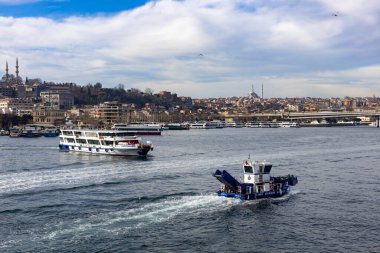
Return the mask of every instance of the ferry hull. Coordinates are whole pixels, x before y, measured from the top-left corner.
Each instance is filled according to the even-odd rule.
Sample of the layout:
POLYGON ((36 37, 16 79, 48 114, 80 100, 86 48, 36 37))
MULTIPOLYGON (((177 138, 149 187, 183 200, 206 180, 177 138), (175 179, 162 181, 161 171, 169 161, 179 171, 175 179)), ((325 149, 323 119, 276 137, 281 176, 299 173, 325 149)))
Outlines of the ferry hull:
POLYGON ((143 145, 142 147, 130 148, 120 148, 116 147, 112 148, 106 147, 98 147, 90 146, 92 147, 86 146, 78 146, 72 145, 60 144, 59 147, 60 151, 65 152, 78 152, 92 154, 106 155, 123 156, 147 156, 148 152, 152 149, 152 147, 148 145, 143 145))

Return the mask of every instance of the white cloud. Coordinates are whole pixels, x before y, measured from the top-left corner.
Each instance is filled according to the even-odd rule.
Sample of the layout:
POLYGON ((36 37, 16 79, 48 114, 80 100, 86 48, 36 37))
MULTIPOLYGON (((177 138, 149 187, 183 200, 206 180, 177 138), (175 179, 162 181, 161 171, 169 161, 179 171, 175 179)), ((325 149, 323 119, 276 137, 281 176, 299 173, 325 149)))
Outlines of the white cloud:
POLYGON ((128 87, 145 88, 149 87, 157 91, 167 89, 182 95, 189 95, 195 97, 244 95, 251 84, 264 82, 268 84, 267 92, 268 96, 318 95, 343 91, 354 94, 367 92, 380 94, 380 90, 372 84, 376 82, 380 40, 379 21, 376 14, 380 11, 374 1, 342 1, 336 4, 326 0, 301 1, 231 0, 220 1, 212 0, 192 0, 176 1, 166 0, 151 2, 134 10, 122 12, 112 16, 70 17, 64 20, 55 20, 47 18, 22 18, 0 17, 0 66, 18 56, 21 66, 21 76, 38 77, 48 81, 69 81, 81 84, 100 81, 104 86, 113 87, 122 82, 128 87), (331 15, 338 10, 339 16, 331 15))

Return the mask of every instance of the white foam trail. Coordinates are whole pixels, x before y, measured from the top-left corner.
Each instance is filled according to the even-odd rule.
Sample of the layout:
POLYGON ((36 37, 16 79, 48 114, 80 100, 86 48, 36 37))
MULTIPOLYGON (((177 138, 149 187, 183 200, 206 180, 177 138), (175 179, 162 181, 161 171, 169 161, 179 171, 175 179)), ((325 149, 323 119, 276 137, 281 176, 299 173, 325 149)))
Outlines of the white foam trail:
POLYGON ((3 174, 0 174, 0 194, 16 192, 21 192, 23 191, 44 188, 69 187, 107 182, 117 179, 124 178, 131 175, 135 175, 135 172, 127 170, 121 166, 110 167, 106 167, 102 166, 96 166, 80 168, 72 168, 37 171, 29 171, 15 172, 3 174))
POLYGON ((213 195, 202 195, 198 196, 187 196, 174 199, 167 199, 161 202, 155 203, 150 203, 137 208, 102 214, 89 217, 89 218, 77 220, 67 228, 58 228, 54 231, 49 233, 45 238, 48 239, 58 239, 62 236, 75 235, 75 236, 86 237, 100 232, 120 234, 121 233, 126 233, 131 230, 146 227, 152 224, 164 222, 174 218, 174 217, 183 215, 187 217, 193 217, 216 211, 223 210, 237 204, 241 203, 241 201, 236 199, 228 199, 213 195))
MULTIPOLYGON (((127 166, 123 160, 119 163, 113 163, 111 167, 103 164, 103 163, 87 167, 81 167, 84 165, 78 165, 75 167, 66 167, 61 169, 41 170, 21 171, 9 172, 0 174, 0 194, 4 194, 16 192, 20 192, 37 189, 46 188, 50 189, 55 188, 75 187, 76 186, 96 184, 116 180, 121 180, 130 176, 137 176, 141 175, 141 178, 145 178, 151 173, 157 176, 157 169, 152 162, 133 163, 130 170, 127 163, 127 166)), ((161 164, 160 168, 164 171, 164 174, 179 173, 178 169, 183 166, 182 161, 177 161, 173 161, 161 164)), ((221 164, 217 162, 219 158, 215 158, 205 164, 203 160, 197 160, 192 163, 193 167, 200 171, 204 169, 209 169, 216 164, 221 164)), ((190 170, 187 166, 184 170, 190 170)))

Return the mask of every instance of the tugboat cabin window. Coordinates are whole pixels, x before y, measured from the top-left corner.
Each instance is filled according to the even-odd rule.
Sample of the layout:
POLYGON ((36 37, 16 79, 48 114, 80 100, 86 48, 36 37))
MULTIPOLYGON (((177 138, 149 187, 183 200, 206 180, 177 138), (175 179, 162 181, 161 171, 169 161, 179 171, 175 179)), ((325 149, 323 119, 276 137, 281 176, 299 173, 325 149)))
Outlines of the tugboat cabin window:
POLYGON ((253 169, 252 166, 244 166, 244 172, 247 173, 253 173, 253 169))
POLYGON ((265 172, 266 173, 270 173, 272 166, 273 165, 265 165, 264 173, 265 172))

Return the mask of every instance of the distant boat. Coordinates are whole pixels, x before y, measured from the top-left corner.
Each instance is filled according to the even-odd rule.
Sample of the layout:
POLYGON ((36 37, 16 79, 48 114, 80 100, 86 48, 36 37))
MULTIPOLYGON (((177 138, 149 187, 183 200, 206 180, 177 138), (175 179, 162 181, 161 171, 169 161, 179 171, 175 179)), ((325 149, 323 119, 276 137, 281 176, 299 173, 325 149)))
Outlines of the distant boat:
POLYGON ((260 122, 259 128, 278 128, 279 126, 277 123, 273 122, 260 122))
POLYGON ((132 135, 161 135, 162 130, 163 132, 163 127, 159 124, 150 123, 134 124, 129 124, 117 123, 112 126, 113 131, 114 130, 119 130, 128 132, 132 135))
POLYGON ((57 129, 53 128, 45 128, 42 133, 44 137, 55 137, 59 136, 59 131, 57 129))
POLYGON ((290 128, 298 128, 300 127, 299 123, 295 122, 281 122, 277 123, 279 127, 290 128))
POLYGON ((39 126, 35 125, 27 125, 22 129, 20 137, 33 138, 37 137, 41 137, 42 136, 42 132, 39 126))
POLYGON ((189 130, 190 127, 189 124, 179 123, 169 123, 164 126, 169 130, 189 130))
POLYGON ((245 125, 245 127, 250 128, 259 128, 260 126, 260 122, 247 122, 245 125))
POLYGON ((231 128, 242 128, 243 126, 243 124, 238 122, 228 122, 230 123, 226 123, 225 126, 231 128))
POLYGON ((0 131, 0 136, 9 136, 9 131, 2 129, 0 131))
POLYGON ((210 124, 208 123, 210 122, 204 121, 199 121, 201 122, 197 122, 190 124, 190 128, 193 129, 210 129, 212 128, 210 124))
POLYGON ((210 128, 221 129, 225 127, 225 123, 223 121, 217 120, 212 120, 214 121, 209 121, 210 128))
POLYGON ((15 138, 16 137, 20 137, 22 132, 22 130, 16 127, 12 128, 11 128, 9 132, 9 137, 15 138))

